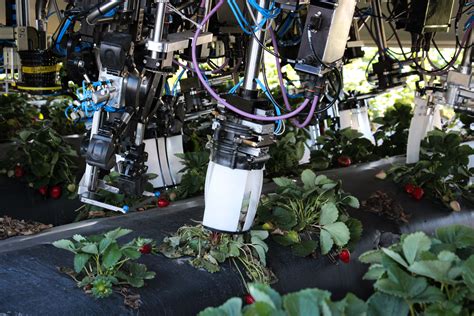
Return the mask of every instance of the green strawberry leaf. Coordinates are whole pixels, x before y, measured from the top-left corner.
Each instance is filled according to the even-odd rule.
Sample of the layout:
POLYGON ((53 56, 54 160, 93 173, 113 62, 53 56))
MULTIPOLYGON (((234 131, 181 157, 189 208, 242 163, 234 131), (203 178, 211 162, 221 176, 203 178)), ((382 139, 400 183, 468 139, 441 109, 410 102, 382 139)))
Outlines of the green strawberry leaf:
POLYGON ((343 198, 342 203, 356 209, 360 208, 360 203, 358 199, 355 197, 350 195, 343 198))
POLYGON ((311 170, 309 169, 305 169, 301 174, 301 181, 303 182, 304 186, 305 189, 309 189, 314 187, 315 185, 316 174, 311 170))
POLYGON ((368 264, 372 264, 376 263, 381 264, 382 262, 382 258, 383 254, 382 250, 378 249, 374 250, 370 250, 360 255, 358 259, 359 259, 360 262, 368 264))
POLYGON ((368 303, 367 316, 376 316, 401 315, 408 315, 409 311, 409 307, 406 302, 402 299, 398 297, 393 296, 378 292, 376 292, 369 298, 368 303))
POLYGON ((321 306, 324 301, 329 301, 331 294, 327 291, 316 289, 307 289, 294 293, 287 294, 283 298, 283 305, 286 311, 289 316, 308 315, 320 315, 321 306))
POLYGON ((464 281, 472 293, 474 293, 474 255, 472 255, 464 262, 463 267, 462 276, 464 281))
POLYGON ((408 235, 404 238, 402 246, 403 251, 405 258, 408 262, 408 264, 412 264, 416 260, 418 259, 419 254, 430 249, 431 245, 431 239, 422 232, 417 232, 408 235))
POLYGON ((91 255, 86 253, 79 253, 74 256, 74 269, 76 273, 80 273, 91 257, 91 255))
POLYGON ((103 258, 103 263, 104 267, 109 268, 113 267, 120 259, 122 257, 122 253, 119 247, 116 243, 115 243, 110 246, 107 249, 104 253, 103 258))
POLYGON ((331 236, 335 243, 337 245, 341 247, 347 244, 350 238, 350 233, 348 227, 342 222, 336 222, 331 224, 323 226, 322 232, 324 230, 328 232, 331 236))
POLYGON ((321 253, 324 255, 328 254, 329 252, 332 248, 334 244, 334 242, 330 234, 330 233, 323 229, 320 234, 320 243, 321 253))
POLYGON ((293 254, 300 257, 305 257, 311 254, 316 250, 318 245, 317 241, 313 240, 305 240, 293 245, 292 248, 293 254))
POLYGON ((447 244, 452 244, 456 246, 456 248, 461 249, 474 246, 474 229, 470 227, 461 225, 452 225, 446 227, 438 228, 435 234, 436 238, 447 244))
POLYGON ((382 248, 383 253, 398 263, 406 268, 408 267, 408 265, 404 259, 396 252, 390 249, 386 248, 382 248))
POLYGON ((218 307, 209 307, 199 313, 198 316, 241 316, 242 314, 241 309, 242 311, 242 299, 238 298, 232 298, 228 300, 224 303, 224 304, 218 307))
POLYGON ((321 206, 321 213, 319 221, 320 225, 326 225, 334 223, 337 219, 339 215, 339 212, 336 206, 333 202, 327 202, 321 206))

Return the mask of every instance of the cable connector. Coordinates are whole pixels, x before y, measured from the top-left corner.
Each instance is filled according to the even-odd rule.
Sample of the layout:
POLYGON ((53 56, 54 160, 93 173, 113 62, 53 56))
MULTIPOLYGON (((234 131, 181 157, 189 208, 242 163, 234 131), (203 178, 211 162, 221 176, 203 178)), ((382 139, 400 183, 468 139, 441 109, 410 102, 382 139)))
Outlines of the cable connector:
POLYGON ((319 10, 315 15, 311 17, 308 25, 308 29, 309 31, 314 33, 318 32, 321 28, 323 20, 322 15, 322 14, 319 10))

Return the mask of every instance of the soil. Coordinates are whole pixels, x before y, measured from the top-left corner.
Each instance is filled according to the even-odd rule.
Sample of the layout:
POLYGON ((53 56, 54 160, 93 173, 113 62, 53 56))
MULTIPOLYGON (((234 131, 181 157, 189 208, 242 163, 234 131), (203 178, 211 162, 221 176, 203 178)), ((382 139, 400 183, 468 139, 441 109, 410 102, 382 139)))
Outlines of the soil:
POLYGON ((31 221, 27 222, 23 220, 19 220, 6 216, 0 218, 0 240, 6 239, 15 236, 26 236, 35 234, 47 229, 48 229, 54 226, 36 222, 31 221))
POLYGON ((366 211, 377 214, 380 216, 383 216, 398 223, 408 223, 409 215, 405 213, 401 205, 384 192, 380 191, 376 191, 365 201, 362 202, 362 208, 366 211))

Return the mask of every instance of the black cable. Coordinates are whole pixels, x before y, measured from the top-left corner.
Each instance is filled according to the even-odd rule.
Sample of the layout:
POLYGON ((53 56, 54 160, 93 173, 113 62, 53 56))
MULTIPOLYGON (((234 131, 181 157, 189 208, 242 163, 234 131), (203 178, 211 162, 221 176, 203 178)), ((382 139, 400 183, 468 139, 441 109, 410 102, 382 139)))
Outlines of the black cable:
MULTIPOLYGON (((266 73, 265 63, 261 63, 261 66, 263 78, 265 88, 268 92, 268 96, 274 105, 277 105, 282 111, 286 111, 286 109, 285 109, 274 99, 269 86, 267 78, 266 73)), ((283 94, 283 91, 282 92, 283 94)))
POLYGON ((261 42, 258 38, 253 31, 251 33, 252 35, 259 45, 260 46, 268 53, 272 55, 277 58, 281 59, 282 62, 295 63, 298 61, 296 60, 290 59, 283 57, 280 55, 275 53, 267 48, 266 45, 261 42))
MULTIPOLYGON (((340 102, 340 95, 342 91, 343 84, 342 83, 342 76, 338 69, 337 68, 333 68, 333 72, 335 73, 337 81, 338 87, 336 94, 327 106, 321 109, 316 110, 315 113, 315 114, 319 114, 324 112, 326 111, 333 106, 336 102, 338 99, 340 102)), ((328 80, 330 80, 329 77, 328 80)))
POLYGON ((308 29, 307 33, 309 45, 313 55, 318 61, 320 64, 327 68, 332 70, 336 75, 337 82, 338 86, 337 92, 333 99, 325 108, 321 109, 315 111, 315 115, 326 111, 334 105, 337 100, 339 100, 340 92, 341 94, 343 84, 342 80, 342 76, 337 68, 337 67, 332 66, 327 64, 323 62, 317 54, 315 50, 312 42, 312 38, 311 31, 308 29))
MULTIPOLYGON (((404 58, 405 58, 405 62, 406 61, 409 59, 405 53, 404 49, 399 36, 397 33, 395 28, 391 22, 389 22, 389 25, 394 33, 396 40, 404 58)), ((411 59, 411 56, 410 57, 411 59)))
POLYGON ((447 61, 444 56, 441 52, 437 44, 436 45, 435 37, 436 33, 433 35, 432 42, 433 45, 437 51, 439 55, 447 65, 448 64, 451 63, 447 61))
MULTIPOLYGON (((373 40, 379 50, 379 51, 383 51, 382 46, 381 48, 371 28, 363 18, 361 18, 361 20, 366 28, 369 34, 373 40)), ((359 11, 361 10, 356 7, 357 12, 361 12, 359 11)))
POLYGON ((307 34, 309 44, 311 51, 313 55, 317 60, 320 64, 329 69, 333 69, 334 67, 327 64, 321 60, 314 48, 312 38, 312 31, 308 29, 307 34))

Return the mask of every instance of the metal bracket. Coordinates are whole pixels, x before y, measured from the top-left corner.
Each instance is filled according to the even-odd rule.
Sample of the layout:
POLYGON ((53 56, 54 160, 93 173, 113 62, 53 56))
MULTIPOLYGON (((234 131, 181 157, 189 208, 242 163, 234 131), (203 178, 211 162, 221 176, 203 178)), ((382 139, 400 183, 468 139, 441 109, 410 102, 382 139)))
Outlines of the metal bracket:
MULTIPOLYGON (((162 53, 168 53, 185 49, 189 47, 189 43, 194 37, 194 31, 186 31, 184 32, 176 33, 168 35, 168 39, 160 42, 156 42, 151 40, 147 42, 146 46, 148 50, 157 52, 162 53)), ((212 42, 213 34, 209 32, 206 32, 201 34, 198 38, 197 45, 201 45, 203 44, 212 42)))

